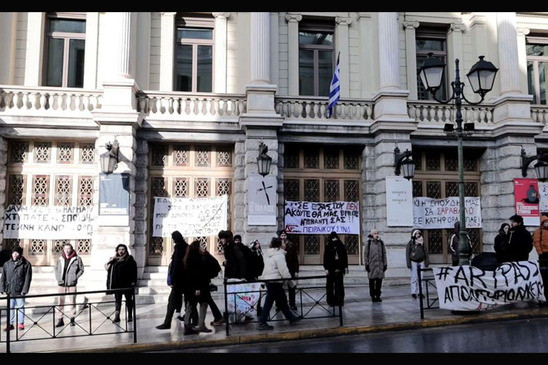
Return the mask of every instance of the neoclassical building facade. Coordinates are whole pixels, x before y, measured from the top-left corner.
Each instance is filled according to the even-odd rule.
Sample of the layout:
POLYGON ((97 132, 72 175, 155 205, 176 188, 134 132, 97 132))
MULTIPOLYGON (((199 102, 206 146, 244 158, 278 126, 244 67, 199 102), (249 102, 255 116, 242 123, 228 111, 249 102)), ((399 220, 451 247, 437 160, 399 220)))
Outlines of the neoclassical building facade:
MULTIPOLYGON (((150 267, 167 266, 173 249, 170 234, 158 233, 160 198, 210 199, 226 197, 221 223, 248 242, 258 239, 264 246, 286 223, 286 202, 353 202, 359 206, 357 233, 342 234, 352 266, 361 265, 361 251, 371 228, 379 229, 388 249, 388 277, 406 277, 405 245, 415 224, 390 226, 387 211, 387 177, 395 176, 394 149, 411 151, 417 170, 409 186, 413 196, 440 199, 458 196, 457 138, 443 131, 446 123, 455 123, 455 103, 440 104, 427 93, 416 73, 430 53, 447 63, 442 97, 450 97, 458 59, 462 79, 482 55, 499 69, 492 89, 480 105, 462 104, 464 123, 474 123, 474 131, 464 137, 465 194, 481 201, 481 227, 468 229, 474 253, 493 250, 493 240, 501 224, 515 213, 514 179, 521 178, 521 150, 531 157, 548 148, 545 70, 548 54, 548 13, 484 12, 175 12, 0 12, 0 241, 5 249, 19 244, 36 267, 52 267, 66 241, 74 244, 90 271, 100 270, 119 242, 127 244, 138 263, 141 278, 150 267), (338 57, 340 64, 340 99, 332 116, 327 112, 329 88, 338 57), (102 173, 100 162, 106 144, 118 143, 118 162, 112 174, 102 173), (267 176, 257 174, 259 145, 265 144, 273 163, 267 176), (265 211, 254 201, 261 186, 271 191, 265 211)), ((290 234, 298 244, 301 265, 321 265, 327 233, 290 234)), ((424 229, 433 264, 451 264, 448 243, 451 227, 424 229)), ((185 235, 188 241, 197 239, 217 256, 223 256, 215 232, 205 231, 185 235)), ((172 226, 185 232, 195 217, 191 215, 172 226)), ((212 213, 199 204, 192 209, 207 222, 212 213)), ((467 84, 463 93, 468 100, 479 100, 467 84)))

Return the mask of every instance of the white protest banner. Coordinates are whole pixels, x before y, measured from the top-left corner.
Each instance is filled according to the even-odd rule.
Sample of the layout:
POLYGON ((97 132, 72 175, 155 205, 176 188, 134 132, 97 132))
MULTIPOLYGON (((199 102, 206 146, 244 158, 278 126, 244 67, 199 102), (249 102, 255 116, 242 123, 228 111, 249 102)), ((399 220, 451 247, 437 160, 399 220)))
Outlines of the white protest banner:
POLYGON ((344 201, 330 202, 286 201, 285 208, 285 228, 287 233, 300 234, 328 234, 333 231, 342 234, 359 234, 360 219, 359 216, 359 202, 344 202, 344 201))
MULTIPOLYGON (((414 210, 413 211, 414 223, 413 227, 421 229, 434 229, 453 228, 456 221, 459 221, 460 216, 459 201, 459 197, 451 197, 440 199, 436 199, 424 197, 417 197, 413 199, 414 210)), ((466 228, 482 228, 480 197, 465 197, 466 228)))
POLYGON ((448 267, 437 267, 433 268, 439 303, 441 309, 465 311, 476 311, 489 309, 499 305, 522 301, 545 301, 544 288, 537 261, 517 261, 504 263, 491 272, 473 266, 467 265, 448 267))
POLYGON ((8 205, 4 215, 4 225, 3 232, 4 238, 11 239, 88 239, 92 237, 94 221, 97 216, 96 209, 92 206, 78 206, 74 207, 66 206, 30 206, 8 205))
POLYGON ((540 209, 541 213, 548 212, 548 182, 542 182, 538 182, 540 201, 540 209))
POLYGON ((188 237, 196 237, 217 235, 220 230, 226 230, 227 224, 227 204, 228 200, 227 195, 217 197, 201 198, 177 198, 155 197, 153 223, 153 237, 171 237, 171 233, 176 230, 180 231, 183 236, 188 237))
MULTIPOLYGON (((229 314, 232 318, 231 322, 238 322, 242 320, 247 316, 255 317, 257 304, 260 297, 261 283, 249 283, 233 284, 227 285, 227 301, 229 314)), ((233 279, 229 279, 228 282, 234 282, 233 279)))

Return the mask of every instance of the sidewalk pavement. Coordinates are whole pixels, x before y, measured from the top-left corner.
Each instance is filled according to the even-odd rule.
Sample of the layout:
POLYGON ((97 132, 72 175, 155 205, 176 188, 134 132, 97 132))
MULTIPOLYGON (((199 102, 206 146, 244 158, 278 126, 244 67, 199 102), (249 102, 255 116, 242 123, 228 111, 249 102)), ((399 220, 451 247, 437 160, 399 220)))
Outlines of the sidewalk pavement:
MULTIPOLYGON (((217 346, 270 341, 290 340, 408 329, 453 325, 525 318, 548 317, 548 307, 539 307, 537 303, 522 302, 503 306, 474 314, 453 314, 450 310, 434 309, 426 309, 425 302, 424 318, 421 320, 419 299, 412 299, 409 285, 384 286, 381 303, 373 303, 369 296, 369 290, 366 285, 346 286, 345 304, 343 308, 343 323, 341 327, 339 316, 326 318, 304 319, 294 326, 290 326, 287 320, 274 320, 268 322, 275 327, 270 331, 260 331, 256 321, 242 324, 231 324, 228 336, 225 326, 212 327, 209 323, 213 320, 209 309, 206 321, 207 327, 212 328, 214 332, 183 336, 183 324, 174 316, 170 330, 159 330, 154 327, 162 323, 168 303, 160 303, 137 307, 137 342, 134 344, 134 333, 120 333, 112 335, 99 335, 31 341, 15 341, 11 343, 11 353, 119 353, 155 351, 217 346)), ((217 292, 215 299, 222 312, 224 307, 224 300, 221 294, 217 292)), ((5 343, 0 343, 0 352, 6 352, 5 343)))

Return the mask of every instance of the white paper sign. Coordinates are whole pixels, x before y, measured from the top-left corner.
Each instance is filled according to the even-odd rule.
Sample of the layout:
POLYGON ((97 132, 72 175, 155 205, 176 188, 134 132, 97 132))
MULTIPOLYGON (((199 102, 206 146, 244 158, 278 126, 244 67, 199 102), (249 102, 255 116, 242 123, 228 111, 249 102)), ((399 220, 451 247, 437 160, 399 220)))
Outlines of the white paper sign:
POLYGON ((412 182, 402 177, 394 176, 386 176, 386 196, 387 218, 387 226, 403 226, 412 227, 414 223, 413 218, 413 207, 412 182))
MULTIPOLYGON (((424 197, 417 197, 413 199, 414 207, 414 222, 413 227, 421 229, 441 229, 446 228, 453 229, 455 221, 459 221, 460 216, 459 201, 459 197, 451 197, 440 199, 436 199, 424 197)), ((466 228, 482 228, 480 197, 465 197, 466 228)))
POLYGON ((354 202, 337 201, 335 202, 316 202, 294 201, 286 201, 285 210, 285 228, 287 233, 300 234, 328 234, 334 231, 340 234, 360 234, 359 202, 354 202))
POLYGON ((248 204, 248 225, 277 225, 276 218, 276 200, 277 196, 276 191, 277 177, 269 175, 263 178, 260 174, 249 175, 248 204))

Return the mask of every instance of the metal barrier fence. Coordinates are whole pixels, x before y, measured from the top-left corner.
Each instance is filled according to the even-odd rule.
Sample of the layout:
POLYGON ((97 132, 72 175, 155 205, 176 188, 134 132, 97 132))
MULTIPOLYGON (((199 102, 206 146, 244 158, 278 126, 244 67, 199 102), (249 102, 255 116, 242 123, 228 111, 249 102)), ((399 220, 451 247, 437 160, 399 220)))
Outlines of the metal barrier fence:
MULTIPOLYGON (((266 290, 262 284, 259 290, 251 290, 247 289, 240 291, 231 287, 243 284, 245 286, 256 283, 265 284, 269 282, 279 282, 284 279, 279 279, 248 281, 228 281, 224 279, 224 288, 226 331, 226 335, 230 336, 230 325, 235 325, 252 322, 257 322, 258 320, 239 321, 238 317, 254 317, 258 310, 262 299, 266 294, 266 290), (238 313, 230 312, 229 308, 236 309, 240 305, 238 313), (258 301, 250 300, 251 297, 258 297, 258 301)), ((329 318, 339 318, 340 326, 343 326, 342 305, 330 307, 325 301, 326 295, 326 286, 312 285, 303 286, 298 284, 295 289, 296 295, 297 315, 301 315, 304 320, 308 319, 329 318), (335 310, 338 306, 339 310, 335 310)), ((270 321, 284 321, 285 319, 280 310, 275 305, 272 309, 268 319, 270 321)), ((285 279, 285 281, 292 280, 297 283, 304 280, 321 279, 326 279, 328 276, 308 276, 289 279, 285 279)))
POLYGON ((432 268, 422 268, 419 266, 417 267, 418 275, 419 289, 420 311, 420 318, 424 319, 425 302, 424 304, 423 299, 426 303, 426 309, 435 309, 439 308, 439 300, 435 280, 433 276, 433 272, 432 268))
POLYGON ((27 341, 100 335, 133 334, 133 342, 137 343, 137 328, 136 305, 133 306, 133 324, 128 323, 127 309, 124 296, 122 300, 123 315, 120 322, 114 322, 115 308, 115 299, 109 294, 131 290, 133 300, 135 304, 135 288, 118 289, 35 295, 24 295, 24 314, 22 309, 12 308, 12 299, 23 298, 19 296, 10 296, 0 297, 0 343, 6 343, 6 352, 11 353, 11 342, 27 341), (60 296, 73 296, 76 295, 76 312, 74 324, 69 321, 72 316, 72 301, 66 297, 64 305, 58 305, 60 296), (6 330, 10 322, 11 309, 15 312, 14 326, 13 330, 6 330), (60 318, 66 319, 64 326, 55 327, 60 318), (20 316, 24 316, 24 329, 18 326, 20 316), (12 333, 15 336, 12 340, 12 333))

